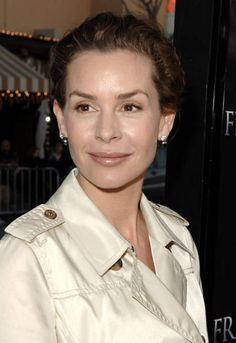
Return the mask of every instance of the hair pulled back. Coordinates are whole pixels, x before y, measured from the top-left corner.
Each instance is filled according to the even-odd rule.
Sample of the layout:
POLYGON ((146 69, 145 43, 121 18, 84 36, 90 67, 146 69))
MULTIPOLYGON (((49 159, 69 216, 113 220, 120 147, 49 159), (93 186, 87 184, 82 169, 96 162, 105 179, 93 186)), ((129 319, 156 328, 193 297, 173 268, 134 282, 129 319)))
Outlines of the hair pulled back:
POLYGON ((159 95, 160 103, 162 110, 171 110, 175 111, 179 109, 181 95, 184 85, 184 76, 179 59, 173 46, 164 35, 162 31, 158 26, 141 19, 137 18, 132 15, 120 16, 115 15, 109 12, 104 12, 92 18, 86 19, 82 24, 71 31, 52 47, 50 59, 50 75, 52 83, 52 94, 57 101, 60 107, 64 108, 66 99, 65 98, 67 69, 68 65, 77 54, 87 51, 96 50, 103 52, 110 52, 119 49, 127 50, 147 56, 153 63, 154 67, 153 80, 159 95))

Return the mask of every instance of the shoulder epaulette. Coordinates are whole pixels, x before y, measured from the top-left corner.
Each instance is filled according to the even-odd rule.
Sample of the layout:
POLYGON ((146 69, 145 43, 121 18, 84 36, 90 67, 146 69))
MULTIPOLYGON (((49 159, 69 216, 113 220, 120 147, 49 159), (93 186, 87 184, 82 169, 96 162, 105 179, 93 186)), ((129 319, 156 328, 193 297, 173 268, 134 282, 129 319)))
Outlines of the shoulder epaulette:
POLYGON ((33 241, 33 239, 42 233, 47 231, 52 228, 56 227, 64 222, 64 219, 60 210, 48 206, 44 204, 41 204, 30 211, 19 217, 10 224, 5 230, 5 232, 13 236, 29 242, 33 241))

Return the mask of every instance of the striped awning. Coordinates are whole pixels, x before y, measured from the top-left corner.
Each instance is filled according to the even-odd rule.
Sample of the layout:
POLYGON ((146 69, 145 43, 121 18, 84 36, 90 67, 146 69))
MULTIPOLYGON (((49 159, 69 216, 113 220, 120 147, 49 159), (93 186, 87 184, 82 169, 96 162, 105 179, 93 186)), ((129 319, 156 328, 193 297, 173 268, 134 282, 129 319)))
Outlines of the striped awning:
POLYGON ((0 90, 6 90, 8 89, 12 91, 17 90, 21 91, 38 92, 49 92, 49 80, 29 66, 25 63, 19 58, 13 54, 1 45, 0 46, 0 90))

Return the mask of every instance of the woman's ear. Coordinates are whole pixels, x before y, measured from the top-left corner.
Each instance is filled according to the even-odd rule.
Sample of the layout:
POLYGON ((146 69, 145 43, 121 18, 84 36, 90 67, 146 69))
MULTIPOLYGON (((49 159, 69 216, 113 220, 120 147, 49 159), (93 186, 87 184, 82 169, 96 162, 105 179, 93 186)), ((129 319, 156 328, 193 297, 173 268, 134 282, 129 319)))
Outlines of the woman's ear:
POLYGON ((53 105, 53 111, 56 117, 58 126, 59 132, 66 136, 67 136, 67 133, 65 125, 64 113, 63 112, 57 101, 58 100, 54 100, 53 105))
POLYGON ((173 127, 174 122, 176 114, 175 112, 167 112, 163 114, 162 113, 160 120, 158 134, 158 140, 160 141, 163 136, 168 137, 169 134, 173 127))

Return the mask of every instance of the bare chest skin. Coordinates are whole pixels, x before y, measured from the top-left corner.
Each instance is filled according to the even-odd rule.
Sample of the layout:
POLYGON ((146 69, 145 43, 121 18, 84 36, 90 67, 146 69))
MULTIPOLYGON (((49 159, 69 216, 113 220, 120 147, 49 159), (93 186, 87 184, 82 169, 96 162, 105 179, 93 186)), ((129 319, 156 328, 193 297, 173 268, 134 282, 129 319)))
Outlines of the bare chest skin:
POLYGON ((139 260, 143 262, 149 269, 155 273, 155 268, 151 252, 151 249, 149 239, 147 242, 143 242, 142 247, 133 245, 137 256, 139 260))
POLYGON ((151 247, 148 232, 146 226, 146 225, 143 219, 141 219, 139 225, 138 232, 137 241, 132 241, 130 242, 134 248, 138 259, 144 263, 149 269, 155 273, 155 268, 153 260, 151 251, 151 247))

